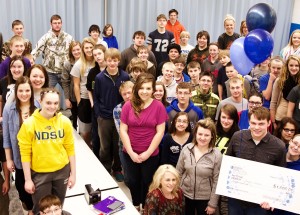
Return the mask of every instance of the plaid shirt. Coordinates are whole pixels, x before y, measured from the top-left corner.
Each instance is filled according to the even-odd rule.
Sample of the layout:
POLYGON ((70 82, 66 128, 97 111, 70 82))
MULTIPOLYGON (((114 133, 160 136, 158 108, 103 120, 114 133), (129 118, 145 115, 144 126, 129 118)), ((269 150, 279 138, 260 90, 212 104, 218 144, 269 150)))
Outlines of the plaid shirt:
POLYGON ((220 101, 218 96, 210 91, 208 94, 201 94, 200 89, 196 89, 198 90, 192 91, 192 96, 191 100, 193 101, 194 105, 202 109, 205 118, 208 117, 210 117, 213 121, 215 118, 215 117, 218 105, 220 101))
MULTIPOLYGON (((116 106, 113 110, 113 117, 116 129, 117 129, 118 134, 120 134, 120 124, 121 120, 120 120, 122 108, 125 102, 124 101, 122 102, 116 106)), ((119 149, 123 149, 123 144, 120 138, 119 139, 119 149)))

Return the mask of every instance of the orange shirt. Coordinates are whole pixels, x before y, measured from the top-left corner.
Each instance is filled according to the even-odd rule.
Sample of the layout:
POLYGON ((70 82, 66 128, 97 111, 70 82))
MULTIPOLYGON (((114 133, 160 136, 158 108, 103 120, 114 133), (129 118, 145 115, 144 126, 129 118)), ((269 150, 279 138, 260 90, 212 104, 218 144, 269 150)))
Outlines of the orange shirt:
POLYGON ((167 30, 173 33, 174 34, 175 42, 175 43, 180 44, 180 33, 185 30, 184 26, 178 21, 177 20, 173 26, 170 21, 170 20, 167 21, 166 30, 167 30))

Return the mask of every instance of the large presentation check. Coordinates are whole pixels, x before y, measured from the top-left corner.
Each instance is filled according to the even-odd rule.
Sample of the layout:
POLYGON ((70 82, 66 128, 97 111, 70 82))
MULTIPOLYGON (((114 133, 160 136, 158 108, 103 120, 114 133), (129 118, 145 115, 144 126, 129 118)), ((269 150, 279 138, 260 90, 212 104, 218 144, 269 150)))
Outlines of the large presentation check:
POLYGON ((296 213, 300 213, 300 171, 279 167, 229 156, 223 156, 221 168, 216 191, 217 194, 234 198, 259 204, 263 202, 268 202, 272 207, 296 213))

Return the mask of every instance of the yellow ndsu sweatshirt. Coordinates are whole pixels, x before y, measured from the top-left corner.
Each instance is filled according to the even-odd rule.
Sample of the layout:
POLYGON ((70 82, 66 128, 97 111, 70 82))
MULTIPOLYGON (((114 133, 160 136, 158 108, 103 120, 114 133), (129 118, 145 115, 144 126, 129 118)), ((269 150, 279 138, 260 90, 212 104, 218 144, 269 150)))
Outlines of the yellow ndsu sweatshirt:
POLYGON ((69 119, 65 116, 60 113, 58 113, 53 117, 48 120, 39 113, 40 109, 37 109, 29 118, 24 121, 19 132, 17 136, 20 149, 21 159, 22 162, 30 162, 32 170, 39 173, 52 172, 62 169, 65 165, 69 163, 69 156, 75 155, 73 131, 72 125, 69 119))

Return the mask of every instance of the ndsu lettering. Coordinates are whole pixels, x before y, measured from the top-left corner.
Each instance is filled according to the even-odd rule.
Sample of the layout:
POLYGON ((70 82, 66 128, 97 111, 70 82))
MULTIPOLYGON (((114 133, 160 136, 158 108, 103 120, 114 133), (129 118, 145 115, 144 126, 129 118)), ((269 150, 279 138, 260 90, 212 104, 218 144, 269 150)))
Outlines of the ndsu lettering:
POLYGON ((37 140, 45 140, 52 139, 63 138, 65 136, 64 131, 64 129, 60 129, 60 130, 49 132, 41 132, 35 131, 35 136, 37 140))

